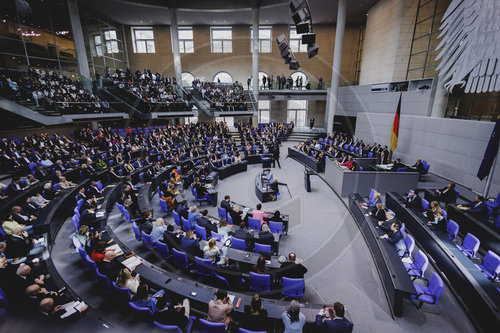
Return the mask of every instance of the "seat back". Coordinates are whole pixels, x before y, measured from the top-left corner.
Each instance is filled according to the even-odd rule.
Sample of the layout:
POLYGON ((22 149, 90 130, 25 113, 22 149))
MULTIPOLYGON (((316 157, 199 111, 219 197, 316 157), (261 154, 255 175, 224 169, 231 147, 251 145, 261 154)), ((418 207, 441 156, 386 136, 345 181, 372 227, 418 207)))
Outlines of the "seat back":
POLYGON ((90 270, 94 275, 96 270, 97 270, 97 266, 95 262, 87 255, 86 254, 84 261, 85 259, 85 264, 90 270))
POLYGON ((283 234, 283 222, 277 222, 269 221, 269 223, 270 231, 273 233, 283 234))
POLYGON ((446 210, 443 209, 442 211, 443 215, 443 217, 446 221, 447 219, 447 214, 446 210))
POLYGON ((178 213, 174 210, 173 209, 172 213, 174 220, 174 221, 177 226, 181 226, 180 219, 180 217, 178 213))
POLYGON ((74 234, 72 237, 72 242, 75 247, 75 249, 78 249, 82 247, 81 243, 80 242, 76 236, 74 234))
POLYGON ((377 192, 377 190, 376 190, 372 188, 371 188, 368 198, 368 200, 371 202, 376 198, 374 197, 377 192))
POLYGON ((423 211, 427 211, 429 207, 429 203, 426 199, 422 199, 422 207, 423 211))
POLYGON ((252 272, 250 272, 250 289, 251 289, 258 292, 269 292, 270 290, 270 275, 266 274, 260 274, 252 272))
POLYGON ((155 242, 156 246, 156 249, 162 258, 167 259, 170 257, 170 252, 167 244, 164 243, 159 240, 155 242))
POLYGON ((245 251, 246 249, 246 244, 245 240, 239 239, 235 237, 232 237, 231 241, 232 243, 232 248, 233 248, 245 251))
POLYGON ((405 223, 401 223, 401 225, 400 230, 403 235, 405 232, 406 227, 405 223))
POLYGON ((210 259, 204 259, 197 256, 195 256, 195 265, 197 273, 203 276, 206 276, 211 277, 212 275, 212 260, 210 259))
POLYGON ((367 156, 368 158, 372 158, 373 156, 373 152, 368 152, 367 156))
POLYGON ((402 168, 397 168, 396 172, 406 172, 407 170, 407 168, 405 167, 400 167, 402 168))
POLYGON ((125 288, 117 286, 115 282, 113 280, 111 284, 112 288, 112 291, 116 298, 120 301, 124 303, 128 303, 131 299, 131 296, 128 288, 125 288))
POLYGON ((74 209, 74 215, 78 216, 78 218, 80 218, 80 214, 79 209, 80 208, 76 207, 74 209))
POLYGON ((196 224, 195 227, 195 232, 201 239, 206 240, 207 240, 206 228, 200 226, 196 224))
POLYGON ((483 264, 484 270, 486 270, 492 273, 494 273, 494 276, 498 276, 500 273, 500 256, 499 256, 495 253, 493 251, 489 250, 483 260, 483 264))
POLYGON ((406 246, 406 249, 405 256, 407 256, 411 257, 415 246, 415 241, 413 237, 411 235, 407 234, 404 241, 406 246))
POLYGON ((219 219, 223 218, 227 218, 227 212, 224 208, 220 207, 217 207, 218 215, 219 219))
POLYGON ((305 283, 303 278, 289 278, 283 277, 282 280, 282 294, 283 294, 290 297, 301 297, 304 295, 305 283))
POLYGON ((165 332, 170 333, 183 333, 183 332, 178 326, 174 325, 164 325, 156 321, 153 321, 153 324, 160 329, 165 332))
POLYGON ((217 240, 215 241, 219 241, 222 242, 224 238, 223 239, 223 235, 221 235, 212 231, 211 234, 211 238, 215 238, 217 240))
POLYGON ((459 197, 460 193, 457 189, 455 189, 455 193, 456 193, 455 199, 452 203, 456 204, 457 201, 459 197))
POLYGON ((188 220, 183 217, 181 217, 181 226, 182 230, 186 231, 191 230, 191 224, 188 220))
POLYGON ((201 318, 199 319, 200 329, 200 333, 224 333, 226 332, 225 325, 224 323, 213 323, 201 318))
POLYGON ((479 248, 480 244, 480 240, 475 236, 473 234, 467 233, 462 245, 463 249, 468 250, 469 250, 472 252, 472 256, 475 256, 476 253, 479 248))
POLYGON ((271 252, 271 245, 267 245, 263 244, 255 243, 255 251, 256 253, 265 252, 271 252))
POLYGON ((426 270, 428 266, 429 262, 429 261, 427 257, 423 252, 419 250, 415 258, 414 264, 420 271, 420 277, 423 277, 426 270))
POLYGON ((459 225, 453 220, 450 219, 447 224, 447 227, 448 237, 452 240, 456 239, 459 229, 459 225))
POLYGON ((77 197, 77 205, 76 207, 79 211, 82 206, 84 201, 83 199, 79 199, 79 201, 77 197))
POLYGON ((250 230, 251 229, 260 231, 260 225, 261 221, 259 219, 251 218, 253 217, 248 217, 248 222, 250 230))
POLYGON ((103 186, 101 180, 99 180, 96 182, 96 186, 99 190, 103 190, 103 186))
POLYGON ((136 223, 134 221, 133 224, 132 224, 135 237, 137 241, 141 241, 142 237, 141 236, 141 232, 136 223))
POLYGON ((162 211, 166 212, 170 211, 168 209, 168 205, 166 201, 160 198, 159 201, 160 203, 160 207, 162 211))
POLYGON ((215 272, 212 273, 214 274, 216 281, 217 287, 227 290, 230 290, 231 288, 231 287, 227 279, 224 277, 220 275, 215 272))
POLYGON ((78 217, 75 213, 75 215, 73 215, 72 219, 73 225, 75 229, 75 232, 78 232, 79 228, 79 220, 80 222, 79 215, 78 217))
POLYGON ((266 331, 252 331, 241 328, 239 328, 239 333, 266 333, 266 331))
POLYGON ((105 275, 101 274, 98 269, 95 271, 99 286, 102 290, 103 291, 107 293, 111 293, 112 290, 111 285, 109 278, 105 275))
POLYGON ((188 266, 188 258, 185 252, 176 250, 177 249, 173 248, 174 264, 179 268, 187 268, 188 266))
MULTIPOLYGON (((154 249, 154 242, 151 235, 149 235, 146 233, 142 234, 141 233, 143 244, 147 249, 152 250, 154 249)), ((134 232, 135 234, 135 231, 134 232)))
POLYGON ((429 281, 429 285, 428 288, 430 292, 434 297, 435 300, 434 304, 437 304, 438 300, 441 295, 444 288, 444 284, 442 279, 441 278, 438 273, 435 272, 429 281))
POLYGON ((133 302, 129 302, 129 306, 131 307, 133 311, 140 315, 142 315, 146 317, 146 318, 150 318, 153 314, 152 310, 150 308, 146 307, 139 306, 137 305, 133 302))
POLYGON ((60 186, 59 187, 59 183, 54 183, 53 185, 53 189, 54 191, 58 191, 60 186))

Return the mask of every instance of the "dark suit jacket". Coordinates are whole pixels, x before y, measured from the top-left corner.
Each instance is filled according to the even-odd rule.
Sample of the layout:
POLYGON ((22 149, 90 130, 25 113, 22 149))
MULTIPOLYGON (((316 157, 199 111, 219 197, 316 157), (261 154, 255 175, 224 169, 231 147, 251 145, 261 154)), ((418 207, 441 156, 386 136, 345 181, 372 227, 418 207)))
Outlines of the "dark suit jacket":
POLYGON ((188 219, 188 209, 189 209, 188 207, 184 207, 181 205, 179 205, 179 207, 177 211, 180 217, 182 217, 186 219, 188 219))
POLYGON ((113 262, 102 260, 97 263, 98 269, 101 274, 105 275, 109 278, 110 282, 115 281, 117 277, 120 270, 120 267, 113 262))
POLYGON ((171 304, 168 309, 163 311, 159 312, 158 311, 154 313, 153 320, 165 325, 173 325, 178 326, 183 331, 189 321, 185 314, 185 310, 183 306, 179 311, 175 310, 175 304, 171 304))
POLYGON ((11 214, 13 219, 13 220, 20 224, 23 224, 27 225, 32 223, 31 222, 29 218, 29 216, 24 215, 26 214, 21 214, 13 213, 11 214), (20 215, 21 215, 28 217, 28 219, 26 220, 23 219, 20 215))
POLYGON ((421 211, 423 211, 422 206, 422 200, 420 196, 416 195, 413 199, 413 200, 410 201, 409 197, 406 202, 406 206, 410 208, 415 208, 421 211))
POLYGON ((11 182, 7 187, 5 191, 6 195, 11 196, 13 196, 17 194, 23 192, 22 187, 23 186, 19 185, 21 188, 22 189, 18 190, 13 182, 11 182))
POLYGON ((318 314, 316 317, 316 326, 321 328, 322 332, 329 333, 348 333, 352 332, 353 328, 353 324, 345 318, 336 318, 332 320, 323 320, 322 316, 318 314))
POLYGON ((169 248, 170 253, 172 253, 172 248, 180 249, 180 239, 178 238, 176 233, 174 232, 165 231, 163 235, 163 243, 167 244, 167 245, 169 248))
POLYGON ((375 207, 372 211, 372 216, 376 218, 379 221, 384 221, 386 218, 385 213, 386 213, 385 209, 383 209, 377 212, 377 208, 375 207))
POLYGON ((454 202, 456 198, 456 191, 453 189, 448 189, 447 191, 447 187, 444 188, 439 190, 442 193, 437 196, 437 200, 440 201, 448 203, 454 202))
POLYGON ((207 233, 207 237, 211 237, 211 233, 212 231, 217 233, 217 227, 211 223, 209 219, 205 217, 201 216, 197 221, 197 224, 200 226, 205 228, 207 233))
POLYGON ((224 200, 222 200, 220 206, 222 208, 226 209, 226 211, 230 212, 232 209, 229 202, 228 202, 224 200))
POLYGON ((32 248, 32 244, 29 238, 13 236, 8 236, 7 240, 6 257, 11 258, 15 258, 22 257, 26 256, 31 249, 32 248))
POLYGON ((38 215, 38 210, 33 206, 31 206, 26 203, 24 204, 23 204, 21 208, 23 213, 28 216, 31 215, 38 215))
POLYGON ((269 232, 260 231, 259 234, 259 239, 257 240, 256 241, 261 244, 267 244, 272 245, 274 242, 274 237, 272 233, 268 231, 269 232))
POLYGON ((463 206, 471 207, 470 208, 467 212, 474 216, 476 218, 483 221, 487 220, 489 211, 486 204, 482 202, 478 204, 477 202, 472 202, 474 203, 467 204, 463 206))
POLYGON ((235 232, 235 237, 239 239, 245 240, 246 244, 246 248, 248 252, 249 251, 251 250, 253 245, 252 242, 253 238, 247 230, 239 229, 238 228, 235 232))
POLYGON ((303 278, 305 273, 307 273, 308 270, 301 264, 297 264, 293 262, 286 262, 281 265, 281 269, 282 271, 280 275, 283 277, 292 278, 303 278))
POLYGON ((239 225, 243 221, 241 217, 242 212, 238 213, 231 209, 230 211, 229 209, 229 214, 231 217, 234 225, 240 226, 239 225))
POLYGON ((95 218, 96 218, 95 213, 91 213, 88 209, 86 209, 81 213, 80 220, 80 225, 82 225, 93 226, 95 218))
POLYGON ((181 240, 180 245, 181 249, 185 251, 188 255, 194 256, 198 256, 203 258, 203 253, 200 248, 200 245, 197 239, 192 239, 187 237, 183 237, 181 240))

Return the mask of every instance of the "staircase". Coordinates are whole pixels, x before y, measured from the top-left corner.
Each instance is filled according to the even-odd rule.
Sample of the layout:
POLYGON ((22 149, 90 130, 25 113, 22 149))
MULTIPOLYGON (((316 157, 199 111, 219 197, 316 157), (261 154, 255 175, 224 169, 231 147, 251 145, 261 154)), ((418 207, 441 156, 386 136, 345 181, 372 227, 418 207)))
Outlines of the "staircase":
POLYGON ((249 102, 247 102, 247 106, 249 110, 253 110, 253 112, 257 112, 258 108, 257 102, 255 99, 253 92, 250 90, 245 90, 245 94, 246 98, 249 102))
POLYGON ((152 118, 151 114, 144 112, 144 106, 140 107, 140 100, 136 97, 126 92, 125 93, 121 93, 113 87, 104 87, 98 90, 98 94, 101 98, 112 101, 118 102, 119 111, 128 113, 131 117, 133 113, 133 115, 141 120, 148 120, 152 118))
POLYGON ((319 137, 324 130, 323 131, 316 129, 316 128, 312 130, 303 128, 294 128, 294 130, 287 140, 293 142, 302 142, 306 140, 307 139, 315 139, 319 137))
POLYGON ((241 147, 242 142, 241 141, 241 137, 239 132, 237 128, 235 127, 231 127, 230 130, 231 135, 235 142, 237 147, 241 147))
MULTIPOLYGON (((194 101, 196 106, 199 111, 201 110, 206 117, 210 118, 214 118, 214 115, 210 107, 210 103, 204 99, 202 95, 198 90, 191 87, 189 88, 186 88, 187 92, 190 93, 194 101)), ((199 114, 199 118, 201 116, 200 112, 199 114)))

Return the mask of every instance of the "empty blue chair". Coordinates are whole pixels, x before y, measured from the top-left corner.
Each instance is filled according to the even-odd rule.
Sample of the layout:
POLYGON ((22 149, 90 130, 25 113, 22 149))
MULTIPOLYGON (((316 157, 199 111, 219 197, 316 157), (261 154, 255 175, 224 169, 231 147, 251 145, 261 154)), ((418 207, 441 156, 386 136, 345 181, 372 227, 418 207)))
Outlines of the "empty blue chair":
POLYGON ((111 284, 108 277, 107 276, 100 273, 99 270, 96 270, 96 275, 98 282, 98 284, 102 291, 106 293, 106 294, 110 294, 112 291, 111 284))
POLYGON ((437 304, 438 300, 441 295, 444 288, 444 284, 438 273, 435 272, 429 281, 428 286, 423 286, 414 282, 414 286, 417 292, 416 295, 412 295, 412 298, 417 299, 419 302, 418 308, 421 308, 424 302, 431 304, 437 304))
POLYGON ((367 156, 368 158, 372 158, 373 156, 373 152, 368 152, 367 156))
POLYGON ((282 280, 282 294, 291 297, 302 297, 304 294, 305 287, 305 283, 303 278, 289 278, 283 277, 282 280))
POLYGON ((133 223, 133 229, 135 237, 137 241, 141 241, 142 237, 141 236, 141 232, 136 223, 134 221, 133 223))
POLYGON ((53 183, 53 189, 54 191, 58 191, 59 189, 59 183, 55 183, 54 185, 53 183))
POLYGON ((117 286, 115 282, 113 280, 111 284, 112 286, 112 290, 113 294, 118 301, 123 304, 126 304, 131 301, 131 295, 128 288, 121 287, 117 286))
POLYGON ((447 219, 447 214, 446 210, 442 210, 443 217, 446 221, 447 219))
POLYGON ((473 234, 467 233, 467 234, 461 246, 457 247, 468 257, 475 257, 476 254, 478 249, 479 249, 480 243, 479 239, 475 236, 473 234))
POLYGON ((227 212, 224 208, 218 207, 217 206, 218 215, 219 219, 226 218, 227 218, 227 212))
POLYGON ((193 318, 197 318, 195 317, 191 317, 188 322, 188 324, 184 332, 182 329, 175 325, 164 325, 156 321, 153 321, 153 324, 160 329, 165 332, 170 333, 183 333, 183 332, 187 333, 191 333, 192 331, 194 320, 193 318))
POLYGON ((77 198, 77 205, 76 207, 79 211, 80 209, 83 204, 84 200, 82 199, 78 200, 77 198))
POLYGON ((248 217, 248 222, 250 230, 251 229, 260 231, 260 225, 261 221, 259 219, 251 218, 253 217, 248 217))
POLYGON ((271 252, 271 245, 267 245, 263 244, 255 243, 255 251, 256 253, 267 252, 271 252))
POLYGON ((179 268, 185 269, 189 267, 188 262, 188 258, 185 252, 179 251, 174 248, 173 247, 174 264, 179 268))
MULTIPOLYGON (((141 233, 142 237, 143 244, 147 249, 152 250, 154 249, 154 242, 151 236, 146 233, 143 234, 142 235, 141 233)), ((135 231, 134 232, 135 234, 135 231)))
POLYGON ((100 190, 102 191, 103 190, 103 186, 101 180, 100 180, 96 182, 96 187, 100 190))
POLYGON ((191 230, 191 224, 188 220, 183 217, 181 217, 181 226, 182 230, 186 231, 191 230))
POLYGON ((215 272, 213 272, 214 276, 216 280, 217 287, 220 288, 227 290, 230 290, 231 288, 231 287, 227 279, 224 277, 220 275, 215 272))
POLYGON ((206 228, 200 226, 196 224, 195 227, 195 232, 201 239, 206 240, 207 240, 206 228))
POLYGON ((258 292, 270 292, 270 277, 272 277, 268 274, 260 274, 252 272, 250 272, 250 289, 251 289, 258 292))
POLYGON ((173 209, 172 213, 174 220, 174 221, 177 226, 181 226, 180 219, 180 217, 178 213, 174 210, 173 209))
POLYGON ((153 313, 153 312, 150 308, 146 307, 139 306, 137 305, 133 302, 129 302, 129 305, 132 309, 135 314, 142 316, 144 316, 144 318, 149 319, 152 317, 153 313))
MULTIPOLYGON (((85 266, 87 265, 86 257, 88 256, 83 246, 79 246, 81 247, 77 247, 77 250, 81 260, 82 264, 85 266)), ((77 241, 79 244, 78 238, 77 241)))
POLYGON ((246 249, 246 244, 245 240, 239 239, 235 237, 233 237, 231 238, 232 244, 232 248, 241 250, 245 251, 246 249))
POLYGON ((117 207, 118 207, 122 214, 125 218, 125 219, 128 223, 139 220, 139 218, 133 219, 132 220, 129 212, 128 209, 126 209, 123 205, 116 203, 117 207))
POLYGON ((78 216, 76 215, 77 214, 73 215, 72 219, 73 225, 75 229, 75 233, 76 231, 78 234, 79 227, 79 220, 80 220, 78 216))
POLYGON ((448 238, 451 240, 455 240, 457 236, 459 230, 459 226, 458 225, 455 221, 450 219, 447 224, 447 228, 448 238))
POLYGON ((87 254, 85 257, 85 264, 88 268, 92 274, 93 275, 96 277, 96 272, 98 269, 96 263, 92 260, 91 259, 87 254))
POLYGON ((487 206, 493 209, 498 209, 500 206, 500 191, 497 196, 495 201, 493 202, 487 201, 485 202, 487 206))
POLYGON ((368 197, 368 201, 373 202, 375 199, 375 195, 377 192, 378 191, 372 188, 371 189, 368 197))
POLYGON ((159 240, 155 243, 156 245, 156 249, 158 253, 161 257, 165 259, 169 259, 171 256, 170 257, 170 252, 167 244, 164 243, 159 240))
POLYGON ((429 202, 425 199, 422 199, 422 209, 424 212, 428 210, 429 206, 429 202))
POLYGON ((200 318, 199 320, 200 328, 200 333, 226 333, 225 323, 214 323, 200 318))
POLYGON ((500 256, 499 256, 495 253, 493 251, 489 250, 486 255, 483 259, 483 261, 481 265, 477 265, 479 268, 488 279, 495 280, 496 280, 500 273, 500 256))
POLYGON ((80 218, 80 214, 79 209, 80 208, 76 207, 74 209, 74 215, 75 215, 79 218, 80 218))
POLYGON ((212 269, 212 260, 210 259, 204 259, 197 256, 195 256, 195 264, 196 272, 200 275, 208 277, 211 277, 213 272, 212 269))
POLYGON ((144 177, 144 172, 140 172, 142 173, 139 173, 139 182, 143 183, 142 182, 144 177))
POLYGON ((283 222, 277 222, 269 221, 269 224, 270 230, 272 233, 283 234, 283 222))
POLYGON ((215 240, 221 242, 225 239, 224 238, 223 235, 221 235, 212 231, 211 234, 211 238, 217 239, 215 240))
POLYGON ((160 204, 160 206, 161 210, 168 213, 169 212, 168 205, 166 201, 160 198, 159 200, 160 204))
POLYGON ((403 263, 408 273, 412 278, 413 280, 417 278, 423 278, 429 263, 429 261, 427 257, 423 252, 419 250, 419 251, 415 257, 415 259, 413 263, 408 263, 403 261, 403 263))
POLYGON ((415 245, 415 241, 413 237, 411 235, 407 234, 404 240, 404 242, 406 246, 406 250, 402 257, 412 257, 412 255, 415 245))

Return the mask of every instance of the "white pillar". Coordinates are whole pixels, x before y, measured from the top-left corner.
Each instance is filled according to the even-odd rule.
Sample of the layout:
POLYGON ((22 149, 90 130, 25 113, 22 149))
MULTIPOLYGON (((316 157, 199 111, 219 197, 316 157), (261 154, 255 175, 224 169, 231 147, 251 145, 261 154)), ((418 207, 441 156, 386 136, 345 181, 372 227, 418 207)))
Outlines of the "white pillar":
POLYGON ((338 95, 338 89, 339 85, 342 55, 343 44, 346 15, 346 0, 339 0, 338 7, 338 12, 336 26, 336 31, 333 63, 331 85, 325 118, 327 131, 329 133, 333 133, 333 122, 337 107, 338 95))
POLYGON ((253 52, 252 57, 252 89, 256 102, 258 102, 259 76, 258 77, 259 67, 259 35, 259 8, 257 7, 252 9, 252 21, 253 39, 252 48, 253 52))
POLYGON ((180 86, 182 86, 182 72, 180 52, 179 45, 178 33, 177 12, 176 8, 171 8, 170 10, 171 30, 171 34, 173 50, 174 62, 174 70, 177 83, 180 86))
POLYGON ((444 87, 443 81, 439 75, 434 81, 435 86, 434 90, 434 94, 430 116, 433 117, 443 118, 445 115, 446 107, 448 100, 448 96, 449 96, 448 92, 444 87))
POLYGON ((91 87, 91 81, 89 68, 87 56, 81 24, 78 5, 78 0, 67 0, 68 8, 72 30, 72 34, 76 51, 79 70, 79 73, 82 79, 82 84, 87 88, 91 87))

